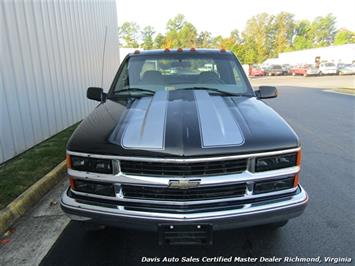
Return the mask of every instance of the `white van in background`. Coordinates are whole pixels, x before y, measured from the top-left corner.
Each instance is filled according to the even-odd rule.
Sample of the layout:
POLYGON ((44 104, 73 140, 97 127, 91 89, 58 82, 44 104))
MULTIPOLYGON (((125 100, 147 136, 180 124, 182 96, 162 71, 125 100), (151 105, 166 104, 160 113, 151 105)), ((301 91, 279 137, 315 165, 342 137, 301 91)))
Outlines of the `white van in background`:
POLYGON ((330 74, 337 74, 338 72, 337 67, 334 63, 328 62, 324 63, 321 63, 319 66, 319 75, 330 74))

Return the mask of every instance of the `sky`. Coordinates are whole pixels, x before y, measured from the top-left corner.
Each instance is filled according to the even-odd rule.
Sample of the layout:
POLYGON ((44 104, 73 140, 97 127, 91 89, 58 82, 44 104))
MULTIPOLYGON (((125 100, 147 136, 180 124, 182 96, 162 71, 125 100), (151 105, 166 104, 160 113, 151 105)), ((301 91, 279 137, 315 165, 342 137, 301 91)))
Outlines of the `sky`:
POLYGON ((164 33, 167 21, 180 13, 185 15, 186 19, 191 22, 196 27, 198 31, 209 31, 215 36, 219 35, 228 36, 232 30, 237 29, 242 32, 247 20, 256 14, 264 12, 271 14, 276 14, 282 11, 286 11, 294 14, 296 20, 303 19, 313 20, 316 16, 324 16, 332 12, 337 18, 337 28, 344 27, 355 32, 355 0, 242 0, 156 0, 116 0, 117 4, 118 26, 127 21, 136 22, 139 26, 143 27, 148 25, 153 26, 156 32, 164 33))

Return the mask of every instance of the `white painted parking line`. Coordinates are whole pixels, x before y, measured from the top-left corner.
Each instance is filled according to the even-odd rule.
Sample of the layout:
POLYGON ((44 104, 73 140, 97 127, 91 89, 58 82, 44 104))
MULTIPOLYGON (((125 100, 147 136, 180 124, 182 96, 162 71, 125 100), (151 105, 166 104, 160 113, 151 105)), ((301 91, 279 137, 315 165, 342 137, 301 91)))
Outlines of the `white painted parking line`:
POLYGON ((332 93, 346 95, 351 96, 355 96, 354 94, 345 93, 332 90, 322 90, 323 92, 332 93))

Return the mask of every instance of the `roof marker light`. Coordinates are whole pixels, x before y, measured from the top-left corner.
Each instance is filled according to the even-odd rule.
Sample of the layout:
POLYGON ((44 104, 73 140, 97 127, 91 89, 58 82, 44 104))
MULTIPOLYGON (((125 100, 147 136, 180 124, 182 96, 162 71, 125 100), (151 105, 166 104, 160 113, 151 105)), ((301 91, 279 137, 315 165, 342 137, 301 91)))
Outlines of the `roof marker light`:
POLYGON ((178 48, 177 51, 178 52, 180 53, 184 51, 183 50, 182 48, 178 48))
POLYGON ((196 48, 193 47, 189 50, 192 52, 196 52, 196 48))
POLYGON ((135 50, 134 53, 135 54, 140 54, 140 51, 139 50, 135 50))
POLYGON ((170 49, 169 48, 165 48, 164 51, 165 52, 170 52, 170 49))
POLYGON ((222 53, 226 52, 227 51, 223 48, 221 48, 220 51, 222 53))

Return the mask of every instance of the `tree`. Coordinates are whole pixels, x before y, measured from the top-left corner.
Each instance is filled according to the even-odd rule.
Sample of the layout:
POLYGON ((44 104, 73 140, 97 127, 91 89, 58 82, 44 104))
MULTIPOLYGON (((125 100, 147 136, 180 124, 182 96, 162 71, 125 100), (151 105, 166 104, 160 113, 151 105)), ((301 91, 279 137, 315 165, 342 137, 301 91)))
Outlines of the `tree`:
POLYGON ((307 20, 302 20, 295 23, 294 32, 294 34, 292 38, 292 50, 299 50, 311 48, 313 47, 313 36, 311 30, 311 24, 312 23, 307 20))
POLYGON ((344 28, 338 30, 335 36, 334 43, 336 45, 341 45, 351 43, 355 43, 355 32, 350 31, 344 28))
POLYGON ((211 33, 206 31, 203 31, 199 33, 196 41, 196 46, 199 47, 203 48, 207 48, 211 47, 212 41, 212 37, 211 33))
POLYGON ((165 36, 163 34, 159 33, 158 33, 155 38, 154 40, 153 47, 153 48, 158 49, 160 49, 164 48, 165 40, 165 36))
POLYGON ((147 26, 143 28, 142 33, 141 31, 143 43, 141 45, 143 49, 147 50, 152 49, 154 44, 153 41, 153 36, 155 33, 154 28, 150 26, 147 26))
POLYGON ((179 14, 174 18, 169 20, 166 27, 167 31, 165 39, 165 46, 169 48, 190 47, 196 47, 197 31, 191 22, 186 21, 184 15, 179 14))
POLYGON ((177 48, 181 47, 222 48, 230 50, 236 54, 241 62, 248 64, 261 63, 268 58, 275 57, 280 53, 287 51, 306 49, 327 46, 333 44, 337 45, 349 43, 355 43, 355 33, 345 29, 336 30, 335 26, 336 22, 336 18, 331 14, 321 17, 317 17, 311 22, 307 20, 294 21, 294 14, 286 12, 281 12, 275 16, 265 13, 258 14, 250 18, 246 24, 245 30, 241 33, 236 29, 232 31, 228 37, 218 36, 213 36, 209 31, 204 31, 198 32, 196 28, 191 22, 187 21, 184 15, 180 14, 168 20, 165 34, 158 33, 154 38, 155 32, 151 26, 147 26, 140 32, 138 24, 130 22, 123 23, 119 30, 119 36, 120 44, 123 42, 125 47, 138 47, 140 33, 142 38, 141 46, 145 49, 177 48))
POLYGON ((174 31, 176 32, 181 30, 186 23, 185 16, 181 14, 178 14, 178 15, 168 21, 166 27, 168 32, 169 31, 174 31))
POLYGON ((121 27, 120 26, 118 31, 119 33, 119 38, 124 41, 124 47, 128 47, 137 48, 139 47, 138 41, 139 37, 139 27, 136 23, 132 22, 124 22, 121 27))
POLYGON ((334 39, 336 32, 335 23, 336 25, 336 17, 331 14, 329 14, 324 17, 316 17, 314 21, 312 22, 311 27, 311 35, 313 35, 313 43, 314 47, 322 47, 331 45, 334 41, 334 39))
POLYGON ((286 12, 280 12, 275 18, 273 31, 274 29, 274 38, 275 54, 278 55, 278 54, 287 50, 291 47, 294 30, 295 26, 294 19, 294 15, 286 12))
POLYGON ((273 38, 273 26, 274 16, 270 15, 266 13, 262 13, 253 17, 247 21, 246 27, 242 34, 243 40, 244 38, 245 51, 248 55, 248 63, 261 63, 269 57, 274 56, 273 38))
POLYGON ((181 41, 179 41, 177 46, 175 47, 196 47, 197 31, 197 30, 192 23, 188 22, 187 22, 178 33, 178 39, 181 41))

